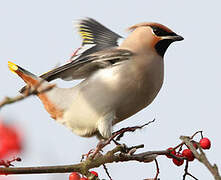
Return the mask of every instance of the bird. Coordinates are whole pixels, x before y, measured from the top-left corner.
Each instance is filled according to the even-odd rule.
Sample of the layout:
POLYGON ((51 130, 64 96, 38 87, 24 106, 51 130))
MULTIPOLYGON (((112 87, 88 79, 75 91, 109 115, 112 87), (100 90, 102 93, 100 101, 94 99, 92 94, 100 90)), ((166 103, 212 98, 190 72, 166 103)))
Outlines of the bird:
POLYGON ((164 55, 171 43, 185 39, 162 24, 151 22, 138 23, 128 28, 129 34, 119 45, 117 40, 122 37, 92 19, 86 19, 79 25, 82 32, 83 43, 93 45, 89 49, 80 54, 71 61, 44 74, 39 77, 35 75, 16 64, 9 61, 8 64, 10 70, 22 78, 29 87, 34 88, 37 86, 38 96, 53 119, 69 128, 73 132, 78 135, 84 137, 90 137, 95 136, 99 139, 107 139, 111 137, 114 125, 132 116, 152 103, 162 86, 164 77, 164 55), (45 92, 41 92, 42 89, 50 85, 50 81, 59 78, 66 80, 84 79, 75 86, 68 88, 54 87, 50 90, 45 92))

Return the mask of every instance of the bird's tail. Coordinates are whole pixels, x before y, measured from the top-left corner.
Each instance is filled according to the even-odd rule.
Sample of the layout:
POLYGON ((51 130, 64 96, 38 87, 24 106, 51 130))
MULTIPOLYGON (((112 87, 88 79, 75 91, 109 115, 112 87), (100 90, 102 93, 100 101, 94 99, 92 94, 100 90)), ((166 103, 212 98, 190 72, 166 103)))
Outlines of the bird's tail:
MULTIPOLYGON (((9 61, 8 64, 8 66, 10 70, 11 71, 21 77, 24 81, 31 89, 36 88, 37 91, 39 91, 43 88, 47 86, 49 83, 43 80, 37 76, 28 71, 13 63, 9 61)), ((25 92, 24 90, 23 92, 25 92)))

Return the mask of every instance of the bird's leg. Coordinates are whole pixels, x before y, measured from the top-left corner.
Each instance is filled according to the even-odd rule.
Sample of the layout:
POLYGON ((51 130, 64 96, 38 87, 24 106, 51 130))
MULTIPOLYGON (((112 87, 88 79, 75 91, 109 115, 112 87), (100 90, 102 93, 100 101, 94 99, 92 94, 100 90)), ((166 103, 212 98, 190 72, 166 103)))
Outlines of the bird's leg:
MULTIPOLYGON (((117 145, 119 145, 121 144, 117 142, 122 136, 123 138, 124 133, 127 132, 133 132, 138 129, 141 129, 146 126, 155 121, 155 119, 151 121, 148 121, 150 122, 144 124, 144 125, 139 126, 135 126, 131 127, 123 128, 117 131, 112 133, 112 137, 111 135, 108 139, 104 140, 105 139, 100 140, 91 156, 92 158, 93 159, 99 151, 100 152, 106 145, 110 144, 111 140, 112 141, 117 145), (117 137, 116 140, 113 138, 117 137)), ((135 148, 133 147, 129 148, 125 146, 125 153, 129 152, 132 148, 135 148)), ((140 148, 141 148, 144 146, 142 145, 138 145, 140 146, 134 146, 140 148)))
POLYGON ((125 132, 131 130, 127 128, 122 128, 122 129, 111 134, 113 135, 111 136, 107 139, 106 140, 102 139, 100 140, 91 156, 93 158, 95 157, 97 153, 101 151, 106 145, 110 144, 111 140, 112 141, 117 145, 120 145, 120 143, 119 143, 115 140, 113 139, 117 136, 120 135, 125 132))
POLYGON ((94 151, 91 156, 93 160, 93 158, 97 155, 96 154, 102 150, 106 145, 110 144, 111 140, 112 141, 117 145, 119 145, 121 144, 117 142, 113 139, 118 135, 120 135, 118 134, 122 132, 115 132, 117 133, 113 133, 112 136, 111 135, 108 139, 104 140, 106 139, 101 139, 97 145, 94 151))
POLYGON ((86 160, 94 151, 94 149, 90 149, 92 150, 89 150, 89 152, 85 154, 83 154, 80 162, 82 162, 85 158, 86 156, 86 160))

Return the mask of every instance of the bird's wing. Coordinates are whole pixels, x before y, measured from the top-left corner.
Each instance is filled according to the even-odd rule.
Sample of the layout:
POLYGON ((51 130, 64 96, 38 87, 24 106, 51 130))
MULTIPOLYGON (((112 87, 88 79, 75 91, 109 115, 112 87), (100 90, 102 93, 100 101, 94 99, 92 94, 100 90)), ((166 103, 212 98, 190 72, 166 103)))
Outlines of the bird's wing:
POLYGON ((104 68, 111 66, 115 66, 118 65, 123 62, 130 59, 130 58, 133 54, 132 52, 128 50, 112 48, 113 49, 108 49, 94 53, 90 54, 79 59, 68 63, 64 65, 54 69, 40 76, 42 78, 48 81, 50 81, 54 79, 59 78, 66 80, 70 80, 77 79, 85 78, 87 77, 99 69, 104 68))
MULTIPOLYGON (((73 61, 70 63, 76 65, 80 65, 83 60, 83 64, 85 64, 88 55, 107 49, 109 49, 118 46, 118 40, 122 37, 104 26, 95 20, 91 18, 88 18, 81 20, 78 25, 78 29, 83 41, 82 42, 82 48, 80 48, 79 52, 75 53, 74 54, 69 61, 73 61)), ((65 77, 67 78, 63 78, 61 79, 68 80, 81 79, 87 77, 89 69, 87 67, 84 73, 84 68, 82 68, 80 72, 78 71, 74 71, 72 72, 69 70, 65 77)), ((54 72, 60 71, 63 68, 67 67, 69 63, 65 65, 43 74, 40 77, 48 81, 50 81, 61 77, 59 76, 54 76, 54 72)), ((94 71, 91 65, 90 66, 90 71, 94 71)))
MULTIPOLYGON (((82 59, 86 59, 88 58, 83 58, 91 54, 108 48, 112 48, 118 46, 118 40, 122 37, 104 26, 95 20, 91 18, 87 18, 80 20, 77 27, 82 39, 82 47, 77 50, 70 59, 70 61, 74 61, 70 64, 75 64, 75 66, 79 65, 82 63, 82 59)), ((89 71, 88 67, 85 67, 86 71, 86 72, 85 73, 83 68, 81 68, 81 72, 73 72, 73 76, 71 71, 68 71, 68 74, 65 79, 68 80, 79 79, 84 78, 88 75, 87 71, 89 71)), ((60 77, 62 76, 55 76, 53 72, 57 72, 58 69, 62 69, 62 67, 65 67, 69 65, 67 64, 58 68, 54 69, 41 75, 40 77, 48 81, 54 80, 55 79, 60 77)), ((25 91, 26 87, 23 87, 20 91, 21 93, 25 91)), ((91 65, 90 67, 93 69, 91 65)))
POLYGON ((71 57, 71 60, 77 60, 77 59, 95 52, 103 50, 107 48, 110 48, 118 46, 118 40, 122 37, 109 29, 101 24, 95 20, 91 18, 87 18, 80 20, 80 21, 77 26, 77 27, 82 39, 82 49, 81 49, 78 57, 75 56, 71 57))

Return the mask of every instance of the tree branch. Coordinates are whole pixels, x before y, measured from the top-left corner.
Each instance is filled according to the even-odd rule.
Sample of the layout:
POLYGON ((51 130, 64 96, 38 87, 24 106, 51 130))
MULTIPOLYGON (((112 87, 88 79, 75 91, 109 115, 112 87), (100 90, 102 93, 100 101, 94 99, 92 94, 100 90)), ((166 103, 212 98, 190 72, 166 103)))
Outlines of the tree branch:
POLYGON ((33 89, 27 88, 25 93, 23 95, 19 95, 14 97, 6 97, 1 101, 0 102, 0 109, 4 106, 8 104, 11 104, 22 100, 32 95, 36 95, 40 93, 43 93, 50 90, 54 87, 55 87, 55 84, 52 84, 46 87, 40 91, 37 90, 40 85, 43 82, 41 82, 33 89))
POLYGON ((211 164, 208 160, 206 156, 201 147, 197 144, 199 149, 200 153, 197 151, 191 142, 191 138, 187 136, 181 136, 180 138, 188 147, 193 153, 196 159, 197 159, 202 163, 204 164, 214 177, 215 180, 221 180, 221 176, 219 174, 218 168, 216 164, 212 165, 211 164))
POLYGON ((184 175, 183 176, 183 180, 187 179, 186 178, 186 176, 190 176, 191 177, 195 180, 199 180, 197 178, 188 172, 189 163, 190 162, 186 160, 186 163, 184 171, 185 171, 184 175))
POLYGON ((135 154, 128 154, 122 153, 124 150, 124 145, 120 145, 118 146, 117 146, 113 149, 109 151, 104 155, 101 155, 93 159, 90 157, 86 160, 78 164, 71 165, 57 166, 52 166, 32 167, 20 167, 16 168, 12 167, 8 168, 0 168, 0 174, 33 174, 54 173, 59 173, 78 172, 89 177, 92 175, 89 171, 89 169, 95 168, 100 166, 104 164, 116 162, 137 161, 147 163, 154 161, 158 155, 164 155, 168 154, 168 150, 156 151, 149 151, 141 153, 135 154))

